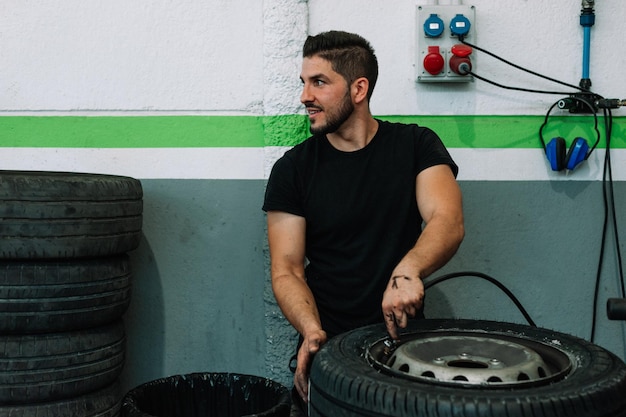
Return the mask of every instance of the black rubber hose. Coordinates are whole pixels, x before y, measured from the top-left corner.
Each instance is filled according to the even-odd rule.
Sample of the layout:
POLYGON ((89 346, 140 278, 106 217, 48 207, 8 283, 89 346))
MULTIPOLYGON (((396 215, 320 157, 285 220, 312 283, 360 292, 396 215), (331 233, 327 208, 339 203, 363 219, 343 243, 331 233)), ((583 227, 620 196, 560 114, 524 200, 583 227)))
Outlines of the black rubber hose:
POLYGON ((497 280, 483 273, 477 272, 465 271, 463 272, 459 272, 447 274, 439 277, 427 280, 424 285, 425 290, 435 285, 450 279, 467 276, 472 276, 486 280, 492 283, 502 290, 516 306, 530 326, 537 327, 533 320, 519 301, 510 290, 497 280))

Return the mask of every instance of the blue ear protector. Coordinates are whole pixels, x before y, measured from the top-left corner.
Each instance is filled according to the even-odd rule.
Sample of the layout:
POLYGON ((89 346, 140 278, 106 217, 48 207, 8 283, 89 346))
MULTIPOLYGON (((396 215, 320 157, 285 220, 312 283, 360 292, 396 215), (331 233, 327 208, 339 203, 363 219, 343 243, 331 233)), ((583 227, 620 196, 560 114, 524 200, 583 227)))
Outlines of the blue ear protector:
POLYGON ((547 123, 550 114, 553 109, 559 102, 554 103, 549 109, 539 130, 539 136, 548 160, 553 171, 572 170, 589 157, 591 153, 599 143, 600 137, 596 112, 589 102, 573 96, 570 99, 579 101, 588 107, 594 116, 594 128, 597 137, 595 142, 591 148, 583 137, 576 137, 566 152, 566 146, 565 139, 561 137, 556 137, 552 139, 546 144, 543 137, 543 130, 547 123))

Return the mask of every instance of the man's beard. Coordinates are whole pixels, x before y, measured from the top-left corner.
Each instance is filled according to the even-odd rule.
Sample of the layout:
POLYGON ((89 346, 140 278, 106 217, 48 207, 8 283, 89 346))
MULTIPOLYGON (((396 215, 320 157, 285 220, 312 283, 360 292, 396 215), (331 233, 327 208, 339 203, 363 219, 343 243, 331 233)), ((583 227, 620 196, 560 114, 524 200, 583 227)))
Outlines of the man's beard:
POLYGON ((336 111, 329 112, 324 110, 326 117, 326 122, 324 125, 316 126, 311 125, 310 130, 312 134, 323 134, 323 135, 336 132, 351 115, 354 111, 354 106, 351 100, 349 89, 344 96, 342 101, 336 111))

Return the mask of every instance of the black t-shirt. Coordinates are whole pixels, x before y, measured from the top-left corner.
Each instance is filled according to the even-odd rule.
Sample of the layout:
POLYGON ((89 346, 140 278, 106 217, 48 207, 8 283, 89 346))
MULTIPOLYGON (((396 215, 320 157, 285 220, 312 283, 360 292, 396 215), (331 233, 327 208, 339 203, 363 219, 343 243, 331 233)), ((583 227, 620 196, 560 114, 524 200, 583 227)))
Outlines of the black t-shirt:
POLYGON ((433 165, 448 164, 456 176, 458 169, 438 136, 428 128, 379 120, 379 130, 367 146, 354 152, 342 152, 333 147, 324 135, 314 135, 285 153, 274 165, 267 184, 263 211, 282 211, 304 217, 306 221, 306 257, 309 262, 305 271, 308 284, 315 298, 324 330, 331 336, 372 323, 382 322, 382 296, 394 268, 416 241, 421 231, 422 219, 417 209, 415 180, 418 173, 433 165))

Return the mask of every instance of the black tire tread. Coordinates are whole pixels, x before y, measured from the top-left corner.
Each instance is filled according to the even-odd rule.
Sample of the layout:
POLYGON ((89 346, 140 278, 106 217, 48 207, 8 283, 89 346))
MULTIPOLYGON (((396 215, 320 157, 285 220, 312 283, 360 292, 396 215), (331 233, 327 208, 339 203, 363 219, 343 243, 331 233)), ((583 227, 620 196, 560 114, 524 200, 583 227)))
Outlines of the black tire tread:
POLYGON ((0 334, 21 334, 68 331, 99 326, 112 322, 120 318, 129 306, 131 294, 131 269, 128 255, 69 261, 25 261, 21 262, 13 261, 0 262, 0 334))
POLYGON ((17 405, 4 405, 0 404, 0 416, 5 417, 118 417, 121 406, 122 393, 119 381, 115 382, 101 389, 79 396, 63 400, 33 404, 17 405))
POLYGON ((0 221, 0 259, 9 260, 77 258, 114 255, 137 249, 141 238, 143 193, 140 181, 130 177, 96 174, 34 171, 0 171, 0 221))
POLYGON ((119 376, 123 367, 125 352, 125 338, 123 324, 120 320, 110 325, 70 332, 50 333, 35 335, 17 335, 0 336, 0 404, 26 404, 55 401, 79 396, 104 387, 114 382, 119 376))

